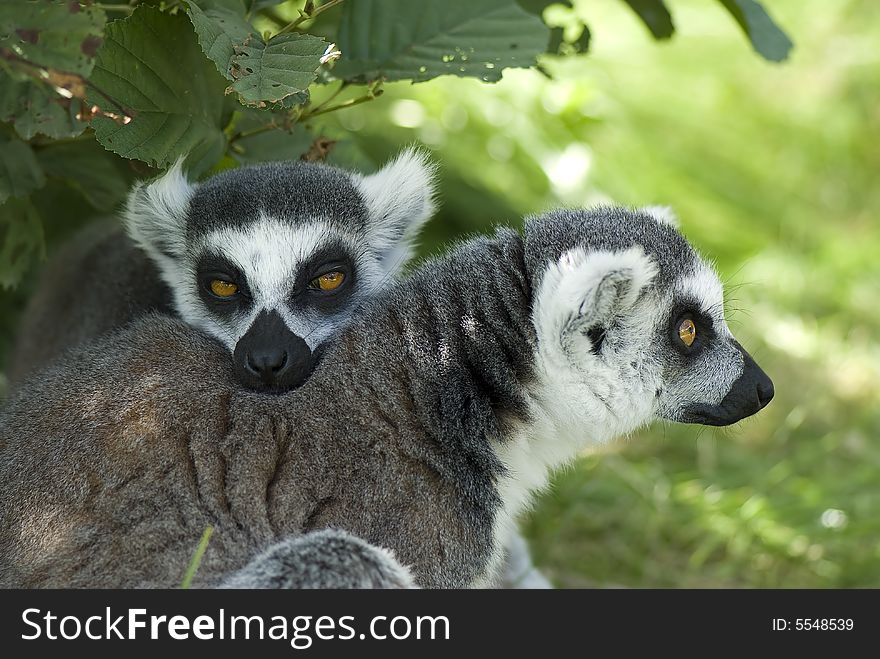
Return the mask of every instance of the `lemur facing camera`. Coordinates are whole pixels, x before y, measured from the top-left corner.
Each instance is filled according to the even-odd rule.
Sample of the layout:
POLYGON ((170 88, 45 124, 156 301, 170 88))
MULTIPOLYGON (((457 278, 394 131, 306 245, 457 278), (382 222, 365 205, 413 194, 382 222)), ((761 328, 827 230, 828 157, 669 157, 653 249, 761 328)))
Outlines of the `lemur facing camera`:
POLYGON ((731 334, 724 317, 722 286, 717 276, 672 225, 652 212, 602 208, 558 211, 528 220, 523 235, 508 229, 462 243, 445 256, 426 263, 365 305, 331 342, 312 376, 299 388, 272 397, 234 387, 226 352, 174 318, 150 317, 65 357, 23 385, 0 414, 0 587, 132 587, 177 585, 204 528, 216 529, 194 583, 200 585, 263 586, 350 584, 407 585, 409 576, 422 587, 466 587, 492 583, 516 519, 553 472, 587 447, 604 444, 656 419, 714 425, 728 425, 762 410, 774 395, 773 384, 731 334))
POLYGON ((342 326, 358 306, 377 293, 410 257, 412 241, 433 212, 433 168, 418 150, 406 150, 375 174, 365 176, 333 167, 296 161, 255 165, 224 172, 198 185, 187 180, 178 161, 165 175, 148 184, 134 187, 124 213, 125 229, 89 226, 49 267, 24 317, 10 369, 12 383, 74 346, 84 344, 151 311, 175 312, 182 320, 219 340, 234 355, 235 375, 242 384, 255 389, 281 391, 300 385, 308 376, 324 342, 342 326))

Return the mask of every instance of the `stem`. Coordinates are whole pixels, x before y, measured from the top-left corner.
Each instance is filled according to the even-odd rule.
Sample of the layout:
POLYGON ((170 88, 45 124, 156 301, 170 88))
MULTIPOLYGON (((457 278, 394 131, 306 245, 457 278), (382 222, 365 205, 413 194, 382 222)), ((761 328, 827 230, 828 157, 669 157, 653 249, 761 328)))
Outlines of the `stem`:
POLYGON ((344 0, 328 0, 327 2, 317 7, 311 12, 300 10, 300 16, 295 20, 280 30, 277 34, 283 34, 295 29, 304 22, 315 18, 323 12, 341 3, 344 0))
POLYGON ((370 101, 382 95, 384 90, 380 88, 385 78, 380 78, 370 83, 366 93, 360 97, 352 99, 331 106, 327 105, 351 84, 344 80, 339 88, 320 104, 302 112, 300 105, 291 109, 286 116, 286 121, 280 124, 273 120, 266 124, 250 130, 237 133, 230 138, 229 143, 233 145, 240 140, 262 133, 281 128, 291 130, 293 125, 317 116, 370 101))
POLYGON ((116 4, 108 4, 96 3, 96 6, 106 11, 117 11, 126 13, 131 14, 134 10, 134 6, 130 5, 116 4))
POLYGON ((343 80, 338 88, 319 104, 315 106, 310 110, 308 111, 310 115, 315 111, 319 110, 324 108, 344 90, 351 84, 347 81, 343 80))
POLYGON ((199 567, 214 529, 210 525, 205 528, 195 552, 182 581, 181 586, 182 589, 189 589, 192 581, 199 567))
POLYGON ((279 128, 279 126, 273 121, 269 123, 251 130, 238 133, 231 138, 230 143, 233 143, 239 140, 243 139, 272 130, 279 128))
POLYGON ((340 103, 336 105, 324 108, 316 108, 301 115, 300 121, 304 121, 313 117, 356 105, 373 100, 382 94, 382 89, 375 92, 370 92, 363 96, 340 103))

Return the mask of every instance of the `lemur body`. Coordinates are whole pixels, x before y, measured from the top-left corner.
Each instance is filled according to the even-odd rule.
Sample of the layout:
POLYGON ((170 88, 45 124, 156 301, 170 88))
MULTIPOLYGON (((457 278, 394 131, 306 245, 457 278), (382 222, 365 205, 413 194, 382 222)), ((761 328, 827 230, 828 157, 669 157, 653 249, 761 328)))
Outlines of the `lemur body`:
POLYGON ((552 471, 590 444, 600 444, 656 419, 726 425, 758 411, 773 397, 772 383, 733 338, 725 324, 719 280, 672 227, 647 214, 616 209, 556 212, 527 222, 524 238, 509 230, 461 244, 446 257, 427 263, 366 306, 329 346, 315 373, 298 389, 274 397, 251 393, 234 386, 224 350, 177 321, 153 317, 66 358, 25 385, 0 418, 0 586, 173 586, 178 582, 201 532, 210 523, 216 530, 197 578, 200 585, 236 584, 236 571, 269 577, 261 585, 284 585, 286 544, 324 528, 342 529, 394 554, 422 587, 473 587, 492 581, 513 520, 552 471))

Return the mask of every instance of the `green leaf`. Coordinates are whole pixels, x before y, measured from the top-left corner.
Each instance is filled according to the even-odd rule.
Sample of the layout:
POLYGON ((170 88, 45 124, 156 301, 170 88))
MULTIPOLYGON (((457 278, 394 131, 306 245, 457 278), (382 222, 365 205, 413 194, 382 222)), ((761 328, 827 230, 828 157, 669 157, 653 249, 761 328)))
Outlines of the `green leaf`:
POLYGON ((549 40, 549 30, 537 16, 511 0, 451 0, 427 3, 404 0, 360 0, 344 3, 338 38, 342 55, 333 72, 344 79, 369 80, 384 77, 390 80, 410 79, 421 82, 445 74, 476 77, 488 82, 498 81, 505 67, 533 67, 537 55, 545 51, 549 40))
POLYGON ((15 287, 36 258, 45 258, 45 247, 42 223, 38 212, 27 198, 12 198, 0 206, 0 286, 7 289, 15 287))
POLYGON ((527 11, 536 15, 542 17, 545 9, 552 4, 560 4, 568 7, 573 8, 572 0, 516 0, 517 4, 527 11))
POLYGON ((297 126, 293 132, 289 132, 279 129, 260 133, 238 140, 235 144, 232 154, 235 159, 242 164, 248 164, 271 161, 296 160, 308 151, 314 137, 301 126, 297 126))
POLYGON ((10 197, 24 197, 45 184, 45 176, 30 146, 22 141, 14 138, 9 140, 0 140, 0 204, 10 197))
POLYGON ((221 157, 226 145, 222 129, 226 107, 223 96, 225 83, 212 64, 203 56, 191 24, 185 16, 163 13, 149 6, 139 6, 129 18, 108 23, 104 45, 99 52, 91 80, 102 93, 94 99, 101 109, 127 113, 133 119, 125 125, 106 118, 96 117, 92 122, 99 144, 125 158, 138 159, 157 167, 165 167, 181 155, 189 154, 188 163, 190 170, 197 174, 205 171, 221 157))
POLYGON ((655 39, 667 39, 671 37, 675 31, 671 15, 664 3, 663 0, 624 0, 648 28, 655 39))
POLYGON ((194 1, 187 0, 187 12, 195 30, 202 50, 215 64, 220 73, 231 80, 229 73, 230 64, 234 55, 234 45, 242 43, 256 33, 241 13, 228 6, 202 2, 204 9, 194 1))
POLYGON ((303 93, 314 80, 322 57, 328 44, 321 38, 305 34, 290 34, 275 36, 265 44, 258 36, 237 47, 230 66, 230 73, 235 82, 231 88, 238 92, 243 103, 261 107, 268 102, 278 102, 291 95, 303 93))
POLYGON ((15 129, 22 138, 29 139, 39 133, 55 139, 75 136, 83 132, 87 124, 75 118, 80 102, 63 98, 46 85, 40 82, 28 80, 16 81, 0 70, 0 121, 14 122, 15 129))
POLYGON ((14 122, 18 134, 28 140, 39 132, 55 139, 74 136, 82 132, 86 124, 75 119, 81 101, 63 97, 55 92, 52 85, 81 88, 85 77, 92 71, 96 52, 101 44, 105 13, 96 5, 84 6, 77 2, 59 0, 45 1, 0 2, 0 54, 9 72, 0 72, 0 120, 14 122))
POLYGON ((787 58, 793 46, 792 42, 782 29, 778 26, 759 3, 754 0, 719 0, 735 19, 750 40, 755 51, 769 61, 780 62, 787 58))
POLYGON ((190 18, 197 33, 202 50, 215 64, 219 72, 234 83, 229 88, 237 93, 243 104, 259 107, 282 101, 290 96, 303 93, 314 80, 323 55, 328 44, 321 38, 303 34, 291 34, 275 36, 267 43, 238 12, 225 6, 207 5, 204 10, 192 0, 187 3, 190 18))
POLYGON ((84 6, 79 3, 66 0, 7 2, 0 3, 0 50, 11 56, 22 58, 37 65, 86 76, 91 73, 96 52, 101 44, 103 27, 106 19, 103 9, 95 5, 84 6))
POLYGON ((46 174, 64 180, 82 194, 94 208, 103 211, 113 210, 126 196, 131 182, 125 162, 111 155, 96 142, 91 140, 51 144, 39 149, 36 154, 37 159, 46 174))

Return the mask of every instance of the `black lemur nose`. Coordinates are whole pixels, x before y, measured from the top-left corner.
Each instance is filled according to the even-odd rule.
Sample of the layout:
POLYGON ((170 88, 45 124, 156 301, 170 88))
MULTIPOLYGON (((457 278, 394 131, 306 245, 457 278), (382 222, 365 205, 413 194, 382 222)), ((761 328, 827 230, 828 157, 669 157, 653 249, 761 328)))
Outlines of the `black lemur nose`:
POLYGON ((281 316, 275 311, 268 312, 264 311, 257 316, 248 332, 237 343, 233 356, 237 378, 243 385, 257 390, 286 391, 302 384, 308 377, 314 365, 315 359, 306 341, 289 330, 281 316))
POLYGON ((248 353, 246 358, 247 368, 262 379, 268 384, 278 376, 288 361, 288 356, 285 350, 256 350, 248 353))
POLYGON ((761 408, 765 407, 772 399, 775 393, 774 386, 770 378, 764 375, 764 377, 759 379, 757 383, 757 394, 759 403, 761 408))

